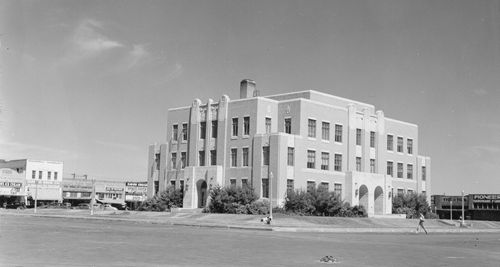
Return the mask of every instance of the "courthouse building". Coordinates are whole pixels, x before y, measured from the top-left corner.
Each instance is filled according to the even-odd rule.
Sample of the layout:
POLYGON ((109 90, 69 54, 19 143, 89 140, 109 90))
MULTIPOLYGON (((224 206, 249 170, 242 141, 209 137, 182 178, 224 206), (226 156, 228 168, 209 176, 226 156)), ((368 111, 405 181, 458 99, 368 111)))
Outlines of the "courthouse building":
POLYGON ((336 192, 351 205, 363 205, 371 216, 378 214, 390 214, 392 210, 392 195, 405 192, 425 193, 430 197, 431 162, 429 157, 419 155, 418 125, 385 117, 384 113, 372 105, 311 90, 260 97, 253 80, 243 80, 240 85, 240 99, 232 100, 225 94, 217 101, 210 99, 204 102, 196 98, 190 106, 169 109, 167 115, 167 143, 150 145, 148 165, 148 195, 151 196, 166 189, 169 184, 184 190, 184 208, 198 208, 206 206, 209 189, 216 185, 252 186, 261 198, 271 198, 274 207, 282 205, 288 190, 303 189, 320 186, 336 192))

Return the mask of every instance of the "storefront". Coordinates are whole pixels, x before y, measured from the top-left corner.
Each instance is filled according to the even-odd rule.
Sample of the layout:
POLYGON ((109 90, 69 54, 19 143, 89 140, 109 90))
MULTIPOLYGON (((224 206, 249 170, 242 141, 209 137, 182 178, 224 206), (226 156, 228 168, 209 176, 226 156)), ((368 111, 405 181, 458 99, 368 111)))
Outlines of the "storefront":
POLYGON ((96 181, 95 186, 96 202, 102 204, 109 204, 117 208, 122 209, 126 208, 125 197, 125 182, 103 181, 96 181))
POLYGON ((23 207, 26 201, 25 196, 25 183, 24 176, 16 171, 8 168, 2 168, 0 171, 0 207, 7 208, 12 208, 23 207))
POLYGON ((58 203, 62 203, 62 190, 60 181, 33 180, 26 180, 26 186, 27 206, 33 206, 36 198, 37 200, 37 205, 41 206, 49 204, 58 203))
POLYGON ((148 183, 146 182, 126 182, 125 193, 125 200, 128 208, 132 209, 136 209, 140 204, 141 203, 147 199, 147 189, 148 183))
POLYGON ((64 203, 69 203, 73 206, 77 206, 78 204, 85 203, 90 203, 91 199, 93 185, 91 180, 81 179, 65 179, 62 183, 62 197, 64 203))

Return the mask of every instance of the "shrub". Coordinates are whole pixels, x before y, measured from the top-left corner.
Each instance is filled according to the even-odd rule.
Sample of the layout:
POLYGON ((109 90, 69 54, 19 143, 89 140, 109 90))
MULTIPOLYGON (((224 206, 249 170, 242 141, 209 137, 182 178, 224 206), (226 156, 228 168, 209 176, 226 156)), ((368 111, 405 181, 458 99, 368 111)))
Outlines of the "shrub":
POLYGON ((351 207, 349 203, 343 202, 335 192, 329 191, 322 187, 311 188, 307 191, 301 190, 289 191, 285 199, 284 208, 285 213, 300 215, 330 216, 349 217, 366 217, 367 214, 364 208, 360 206, 351 207))
POLYGON ((183 193, 181 189, 176 189, 172 186, 168 186, 167 190, 141 203, 137 210, 142 211, 169 211, 173 208, 182 207, 183 201, 183 193))
POLYGON ((268 208, 264 208, 264 202, 260 201, 257 201, 258 197, 255 193, 253 188, 247 186, 243 187, 234 187, 236 186, 224 187, 216 186, 210 190, 210 201, 208 206, 204 210, 204 212, 219 213, 248 214, 266 214, 262 212, 268 211, 268 208))

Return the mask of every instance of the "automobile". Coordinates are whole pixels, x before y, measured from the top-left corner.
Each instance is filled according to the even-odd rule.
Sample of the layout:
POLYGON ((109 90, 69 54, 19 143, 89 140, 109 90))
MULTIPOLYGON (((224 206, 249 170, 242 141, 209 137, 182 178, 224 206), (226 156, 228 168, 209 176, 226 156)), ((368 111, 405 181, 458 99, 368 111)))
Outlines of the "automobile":
POLYGON ((104 210, 119 210, 115 207, 114 207, 110 204, 104 204, 104 210))
POLYGON ((78 204, 75 208, 78 209, 90 209, 90 204, 88 203, 82 203, 78 204))
POLYGON ((12 202, 10 203, 4 203, 3 206, 4 208, 9 209, 25 209, 26 207, 24 203, 20 202, 12 202))

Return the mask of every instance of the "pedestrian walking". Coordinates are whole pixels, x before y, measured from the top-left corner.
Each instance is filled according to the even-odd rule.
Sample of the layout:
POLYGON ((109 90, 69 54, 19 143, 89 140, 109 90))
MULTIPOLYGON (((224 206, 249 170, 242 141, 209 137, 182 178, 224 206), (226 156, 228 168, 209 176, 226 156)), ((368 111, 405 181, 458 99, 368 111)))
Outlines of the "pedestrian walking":
POLYGON ((417 227, 416 232, 418 233, 421 227, 425 232, 427 235, 428 233, 426 229, 425 230, 424 223, 425 219, 423 214, 421 212, 419 218, 419 223, 417 227))

